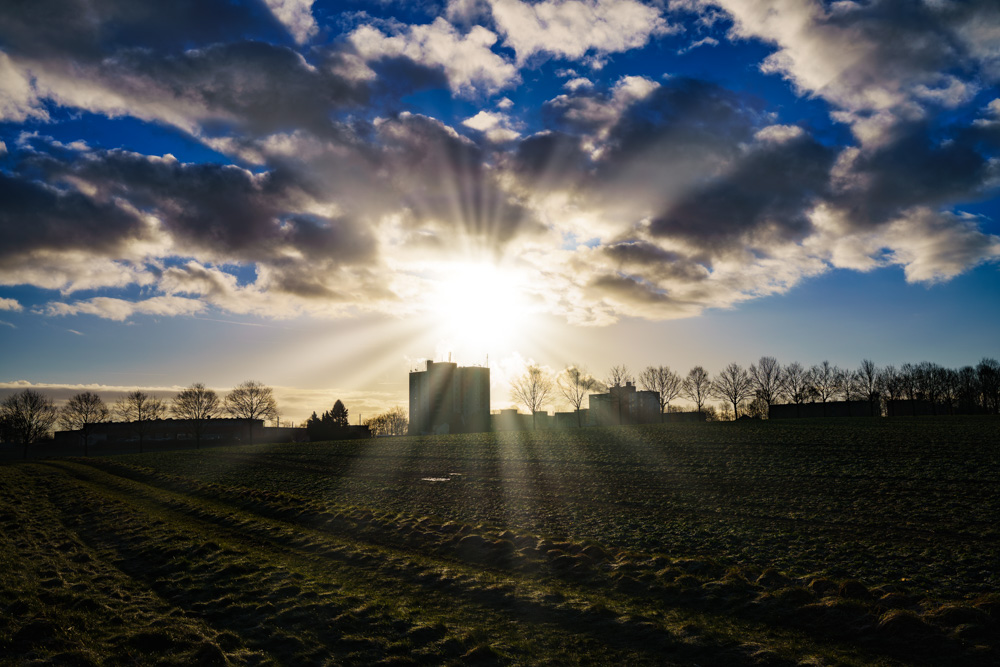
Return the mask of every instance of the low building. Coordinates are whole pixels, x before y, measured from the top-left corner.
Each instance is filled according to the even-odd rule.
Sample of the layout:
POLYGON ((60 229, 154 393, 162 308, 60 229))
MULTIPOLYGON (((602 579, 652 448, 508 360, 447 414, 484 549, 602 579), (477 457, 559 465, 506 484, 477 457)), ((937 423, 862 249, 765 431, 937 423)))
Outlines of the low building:
POLYGON ((866 400, 857 400, 853 401, 835 401, 795 404, 778 404, 770 406, 769 419, 844 417, 866 417, 873 416, 873 404, 866 400))
MULTIPOLYGON (((159 419, 143 422, 141 426, 136 422, 106 422, 93 425, 89 437, 89 446, 124 446, 138 443, 140 439, 147 445, 178 443, 194 443, 199 439, 196 434, 198 424, 194 421, 183 419, 159 419)), ((274 427, 265 427, 262 419, 250 420, 230 418, 206 419, 201 425, 200 444, 245 444, 251 441, 255 443, 275 443, 304 441, 308 439, 304 428, 274 427)), ((61 447, 83 446, 82 432, 78 430, 55 431, 53 445, 61 447)))
POLYGON ((534 421, 532 415, 524 414, 519 413, 516 409, 503 409, 494 412, 490 415, 491 425, 491 431, 515 431, 532 430, 534 421))
POLYGON ((638 390, 632 382, 626 382, 625 386, 610 387, 608 393, 600 394, 590 394, 589 399, 588 424, 598 426, 658 423, 660 419, 659 393, 652 391, 638 390))

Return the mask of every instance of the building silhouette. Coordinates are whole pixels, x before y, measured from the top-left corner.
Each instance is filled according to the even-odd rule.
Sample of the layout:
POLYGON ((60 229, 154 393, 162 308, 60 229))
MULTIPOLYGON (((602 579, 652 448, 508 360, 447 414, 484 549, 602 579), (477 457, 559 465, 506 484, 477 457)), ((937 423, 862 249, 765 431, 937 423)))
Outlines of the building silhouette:
POLYGON ((610 387, 607 393, 589 395, 589 425, 597 426, 656 423, 661 421, 659 399, 658 393, 653 391, 638 390, 630 380, 623 386, 610 387))
POLYGON ((490 430, 490 373, 487 367, 459 367, 456 363, 427 361, 425 371, 411 371, 409 375, 409 435, 484 432, 490 430))
MULTIPOLYGON (((142 438, 147 445, 178 443, 194 443, 197 437, 202 444, 237 444, 250 442, 250 434, 254 443, 300 442, 308 440, 305 428, 279 427, 266 427, 262 419, 248 420, 237 418, 217 418, 204 420, 200 425, 200 438, 196 435, 199 425, 194 420, 166 418, 146 421, 142 427, 144 431, 142 438)), ((138 443, 140 439, 136 422, 103 422, 92 425, 89 437, 90 445, 116 447, 138 443)), ((56 447, 82 445, 82 431, 78 430, 55 431, 53 443, 56 447)))

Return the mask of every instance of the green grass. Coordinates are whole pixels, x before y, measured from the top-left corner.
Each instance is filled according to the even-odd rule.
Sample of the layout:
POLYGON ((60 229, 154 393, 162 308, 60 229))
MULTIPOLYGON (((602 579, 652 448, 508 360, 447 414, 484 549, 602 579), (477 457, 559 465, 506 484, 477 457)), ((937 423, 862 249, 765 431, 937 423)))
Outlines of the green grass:
POLYGON ((0 466, 0 623, 0 661, 86 664, 443 664, 995 664, 998 660, 1000 530, 1000 421, 973 417, 675 425, 277 445, 56 460, 0 466))

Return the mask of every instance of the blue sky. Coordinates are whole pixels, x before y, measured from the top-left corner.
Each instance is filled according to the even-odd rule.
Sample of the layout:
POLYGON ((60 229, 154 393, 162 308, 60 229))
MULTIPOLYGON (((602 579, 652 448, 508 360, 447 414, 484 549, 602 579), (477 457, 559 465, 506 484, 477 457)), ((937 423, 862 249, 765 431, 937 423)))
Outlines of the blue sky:
POLYGON ((509 405, 505 382, 530 360, 553 368, 583 364, 600 377, 614 364, 709 368, 774 354, 781 361, 896 364, 929 360, 956 367, 1000 355, 1000 8, 995 2, 760 0, 454 0, 437 2, 179 1, 166 7, 113 0, 64 0, 52 3, 5 3, 0 13, 0 392, 34 385, 62 398, 86 386, 110 399, 135 386, 168 393, 197 381, 222 390, 250 377, 276 386, 287 418, 297 421, 341 397, 357 416, 405 403, 406 372, 427 357, 486 363, 494 369, 494 407, 509 405))

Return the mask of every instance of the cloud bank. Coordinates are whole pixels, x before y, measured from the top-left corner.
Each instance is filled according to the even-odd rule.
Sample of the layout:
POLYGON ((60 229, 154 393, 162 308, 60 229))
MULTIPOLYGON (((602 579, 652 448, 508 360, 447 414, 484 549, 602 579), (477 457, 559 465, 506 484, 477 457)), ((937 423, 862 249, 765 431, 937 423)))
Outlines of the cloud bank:
MULTIPOLYGON (((53 290, 51 301, 33 311, 46 316, 88 315, 123 321, 138 315, 185 316, 211 309, 271 317, 339 317, 367 310, 399 314, 420 310, 429 264, 479 258, 513 265, 547 309, 579 324, 606 324, 624 316, 671 319, 786 291, 803 280, 836 269, 862 271, 898 265, 909 282, 935 284, 1000 258, 1000 242, 987 221, 964 208, 996 198, 1000 184, 1000 101, 990 94, 1000 79, 1000 8, 990 1, 954 3, 686 0, 668 5, 634 0, 453 1, 439 14, 318 16, 310 0, 269 0, 255 9, 217 0, 149 6, 110 0, 61 0, 56 12, 26 2, 0 6, 0 120, 7 129, 0 150, 0 283, 53 290), (786 80, 794 95, 822 104, 825 123, 843 131, 823 133, 768 101, 722 84, 670 72, 671 55, 724 42, 765 44, 771 53, 755 65, 762 75, 786 80), (81 115, 110 124, 128 119, 178 134, 213 157, 181 160, 167 152, 64 136, 66 119, 81 115), (515 102, 523 87, 536 103, 515 102)), ((0 309, 18 310, 18 301, 4 298, 0 309)))

